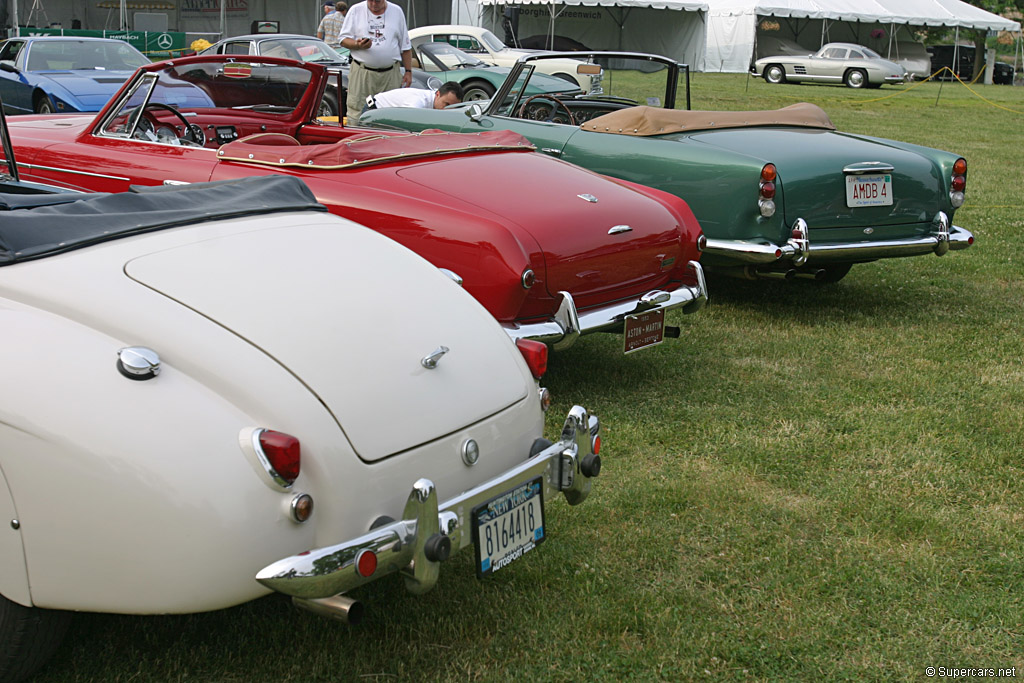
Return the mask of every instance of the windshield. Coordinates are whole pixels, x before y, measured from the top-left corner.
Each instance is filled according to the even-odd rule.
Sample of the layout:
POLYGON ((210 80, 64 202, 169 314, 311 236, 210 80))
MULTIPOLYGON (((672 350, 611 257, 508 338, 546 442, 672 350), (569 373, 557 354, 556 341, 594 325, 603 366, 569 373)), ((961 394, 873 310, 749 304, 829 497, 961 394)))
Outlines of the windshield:
POLYGON ((489 67, 484 62, 446 43, 433 42, 419 45, 421 67, 426 71, 445 71, 463 68, 484 68, 489 67))
POLYGON ((348 61, 347 54, 349 50, 345 50, 346 55, 343 55, 320 40, 309 38, 311 39, 292 38, 294 39, 269 39, 260 42, 260 55, 293 59, 309 62, 342 63, 348 61))
POLYGON ((114 40, 105 41, 93 40, 41 40, 30 43, 27 65, 27 71, 71 70, 76 69, 113 70, 133 70, 151 61, 126 42, 114 40))
POLYGON ((104 133, 121 136, 130 135, 140 116, 142 106, 166 105, 178 110, 194 110, 216 108, 253 109, 268 113, 290 113, 295 109, 309 86, 312 75, 308 69, 294 66, 240 62, 211 62, 205 63, 182 64, 179 68, 171 64, 159 71, 143 73, 132 85, 129 93, 120 106, 106 121, 103 128, 104 133))
POLYGON ((488 30, 483 30, 478 38, 487 46, 490 51, 496 52, 507 49, 507 46, 491 32, 488 30))

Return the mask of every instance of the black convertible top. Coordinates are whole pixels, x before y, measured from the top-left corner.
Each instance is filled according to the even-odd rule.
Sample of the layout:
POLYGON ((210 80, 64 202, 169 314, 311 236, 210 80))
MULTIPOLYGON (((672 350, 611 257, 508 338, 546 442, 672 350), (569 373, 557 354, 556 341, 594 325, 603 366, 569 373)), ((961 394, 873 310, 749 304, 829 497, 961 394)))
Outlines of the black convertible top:
POLYGON ((65 194, 41 195, 0 193, 0 266, 41 258, 115 239, 147 232, 217 220, 277 212, 310 210, 327 211, 326 207, 318 203, 309 188, 298 178, 280 175, 269 175, 226 181, 178 186, 132 187, 130 192, 111 194, 65 194))

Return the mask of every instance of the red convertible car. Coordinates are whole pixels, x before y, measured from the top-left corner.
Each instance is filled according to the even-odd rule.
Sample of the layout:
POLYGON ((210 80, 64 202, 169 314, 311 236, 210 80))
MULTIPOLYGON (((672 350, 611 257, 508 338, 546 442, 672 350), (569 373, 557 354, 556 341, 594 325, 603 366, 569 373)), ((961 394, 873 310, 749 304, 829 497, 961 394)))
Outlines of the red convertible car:
POLYGON ((8 124, 22 180, 84 191, 120 192, 132 185, 172 185, 268 174, 299 176, 330 211, 375 229, 419 253, 465 286, 502 324, 513 338, 530 338, 562 349, 587 332, 623 332, 625 353, 655 344, 678 331, 664 325, 664 312, 675 307, 691 313, 703 306, 707 293, 698 259, 703 235, 689 207, 677 197, 626 181, 611 179, 540 154, 519 134, 498 131, 467 134, 426 131, 422 134, 370 131, 316 120, 316 106, 328 84, 329 73, 319 65, 265 57, 238 57, 215 55, 172 60, 141 67, 98 115, 24 116, 8 124))

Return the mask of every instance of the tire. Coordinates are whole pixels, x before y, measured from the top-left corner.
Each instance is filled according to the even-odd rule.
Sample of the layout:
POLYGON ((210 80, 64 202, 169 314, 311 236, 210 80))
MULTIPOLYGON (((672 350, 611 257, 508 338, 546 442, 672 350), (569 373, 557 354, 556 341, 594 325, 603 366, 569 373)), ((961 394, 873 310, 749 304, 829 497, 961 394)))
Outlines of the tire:
POLYGON ((339 109, 336 95, 330 91, 326 91, 319 105, 317 113, 318 117, 334 117, 339 116, 339 109))
POLYGON ((70 612, 65 612, 25 607, 0 596, 0 680, 11 683, 24 680, 42 667, 58 647, 66 632, 71 616, 70 612))
POLYGON ((785 70, 781 65, 775 64, 766 66, 763 72, 763 76, 765 81, 772 84, 781 84, 786 82, 785 70))
POLYGON ((51 114, 55 113, 55 108, 50 98, 46 94, 41 94, 35 99, 34 108, 35 113, 44 114, 51 114))
POLYGON ((825 284, 835 283, 840 281, 848 274, 851 269, 853 264, 845 263, 846 264, 841 263, 828 266, 824 268, 825 274, 819 282, 825 284))
POLYGON ((866 72, 861 69, 849 69, 844 75, 843 81, 846 86, 855 89, 867 87, 868 83, 868 78, 866 72))
POLYGON ((495 87, 484 81, 476 80, 463 84, 464 93, 463 98, 464 102, 487 100, 494 96, 496 91, 495 87))

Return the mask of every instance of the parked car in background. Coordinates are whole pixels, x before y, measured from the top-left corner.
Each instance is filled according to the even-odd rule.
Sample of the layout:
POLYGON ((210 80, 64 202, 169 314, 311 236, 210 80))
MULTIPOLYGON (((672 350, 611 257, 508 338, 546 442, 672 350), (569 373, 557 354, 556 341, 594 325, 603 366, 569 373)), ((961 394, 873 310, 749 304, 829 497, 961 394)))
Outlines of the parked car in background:
MULTIPOLYGON (((433 42, 413 41, 413 63, 416 68, 436 77, 442 82, 451 81, 458 82, 464 89, 463 101, 474 101, 490 99, 505 80, 511 69, 507 67, 490 65, 446 42, 433 42)), ((562 92, 569 88, 576 89, 576 82, 540 73, 529 83, 529 94, 538 94, 544 92, 562 92)))
POLYGON ((585 500, 600 469, 600 422, 579 405, 570 410, 555 443, 542 438, 547 391, 538 386, 548 352, 542 343, 511 341, 479 303, 424 259, 374 231, 329 214, 298 179, 281 175, 115 194, 0 195, 0 314, 6 326, 0 345, 0 370, 10 390, 0 395, 0 510, 6 531, 0 541, 0 680, 19 681, 41 666, 60 642, 71 611, 147 614, 189 613, 226 608, 275 591, 291 596, 301 608, 357 622, 363 607, 346 592, 397 573, 413 593, 427 592, 439 581, 440 565, 454 553, 474 549, 478 576, 491 575, 548 539, 546 512, 560 492, 572 506, 585 500))
POLYGON ((134 185, 168 185, 274 174, 300 177, 332 212, 378 230, 448 271, 496 317, 511 337, 534 339, 563 349, 583 334, 602 331, 625 333, 624 352, 661 342, 665 310, 697 311, 707 298, 699 259, 700 227, 684 200, 658 190, 603 176, 543 155, 518 134, 499 131, 468 134, 377 132, 317 120, 318 108, 330 74, 320 65, 266 57, 207 55, 150 64, 139 71, 97 116, 32 116, 10 121, 12 142, 25 180, 85 191, 122 192, 134 185), (651 334, 629 337, 635 326, 650 328, 651 334))
POLYGON ((100 109, 138 67, 151 62, 143 54, 126 42, 112 39, 77 37, 42 36, 10 38, 0 44, 0 96, 4 103, 4 111, 11 114, 38 113, 94 112, 100 109))
MULTIPOLYGON (((327 68, 330 72, 340 74, 341 80, 340 95, 337 84, 329 84, 320 103, 318 116, 334 117, 345 111, 350 59, 349 50, 345 48, 334 49, 321 39, 297 34, 251 34, 224 39, 201 51, 198 55, 251 55, 275 57, 315 63, 327 68)), ((436 90, 442 83, 418 68, 413 73, 413 87, 436 90)))
MULTIPOLYGON (((927 50, 931 57, 931 67, 933 73, 943 70, 938 77, 942 80, 952 80, 954 75, 965 82, 973 79, 976 48, 973 44, 965 43, 957 45, 933 45, 927 46, 927 50)), ((1013 66, 996 60, 992 66, 992 84, 1012 84, 1014 79, 1013 66)), ((986 59, 983 63, 988 64, 986 59)))
POLYGON ((884 84, 898 84, 907 80, 906 70, 901 66, 882 57, 872 50, 864 46, 846 43, 827 43, 813 54, 807 56, 795 55, 772 55, 757 59, 751 69, 753 75, 763 77, 766 82, 775 84, 788 82, 799 83, 809 82, 842 84, 852 88, 879 87, 884 84))
POLYGON ((773 111, 689 111, 690 92, 677 93, 677 84, 689 85, 685 66, 665 57, 633 53, 572 53, 604 66, 603 94, 583 95, 574 90, 556 94, 525 95, 540 56, 523 58, 490 102, 460 105, 443 110, 382 109, 368 112, 360 124, 411 130, 438 129, 468 133, 501 129, 520 133, 545 153, 603 174, 650 185, 688 201, 706 237, 700 264, 712 270, 743 277, 805 277, 823 281, 838 281, 856 264, 884 258, 936 253, 968 248, 974 241, 970 232, 951 224, 955 212, 964 202, 968 163, 956 154, 895 141, 839 132, 822 109, 806 103, 773 111))
POLYGON ((894 62, 902 66, 913 79, 919 80, 927 78, 934 72, 931 68, 931 58, 924 44, 913 41, 897 41, 893 47, 889 58, 894 62))
MULTIPOLYGON (((509 47, 491 31, 481 27, 461 25, 430 25, 410 29, 409 34, 414 45, 426 43, 447 43, 471 55, 488 64, 504 67, 512 67, 520 57, 541 52, 537 50, 509 47)), ((542 72, 576 84, 583 92, 589 92, 600 84, 600 74, 579 74, 577 70, 578 62, 570 58, 562 58, 545 61, 541 66, 542 72)))

